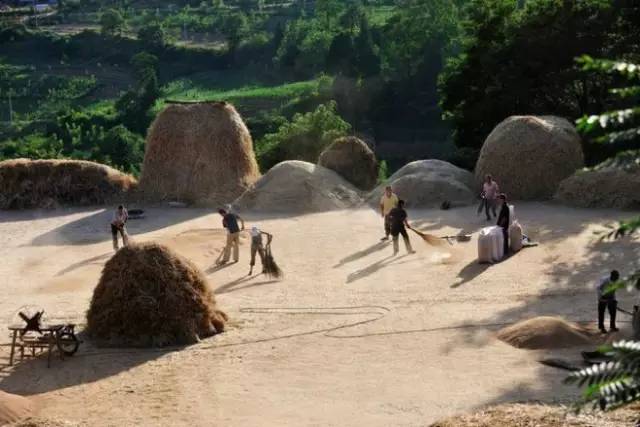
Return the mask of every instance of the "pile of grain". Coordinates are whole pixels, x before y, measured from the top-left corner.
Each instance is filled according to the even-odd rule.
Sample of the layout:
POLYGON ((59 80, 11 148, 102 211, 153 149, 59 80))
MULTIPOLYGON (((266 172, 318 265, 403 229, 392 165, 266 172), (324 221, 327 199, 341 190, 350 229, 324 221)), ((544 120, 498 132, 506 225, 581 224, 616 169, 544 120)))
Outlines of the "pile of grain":
POLYGON ((87 316, 87 333, 101 345, 120 346, 158 346, 191 344, 223 330, 227 316, 217 309, 215 299, 204 275, 195 265, 163 246, 153 243, 126 246, 118 251, 105 265, 99 283, 95 289, 87 316))
POLYGON ((345 137, 336 140, 322 152, 318 160, 318 164, 334 171, 358 188, 362 190, 370 190, 375 186, 378 176, 378 163, 372 150, 361 140, 355 137, 345 137))
POLYGON ((359 204, 361 200, 357 189, 333 171, 317 165, 301 161, 286 161, 275 166, 267 173, 251 188, 233 203, 234 207, 239 210, 249 210, 263 212, 301 213, 310 212, 320 212, 348 208, 359 204))
POLYGON ((4 425, 10 423, 18 421, 31 415, 34 411, 34 406, 31 400, 25 397, 20 396, 0 391, 0 425, 4 425))
POLYGON ((511 199, 530 200, 543 200, 551 198, 556 191, 560 182, 584 166, 581 140, 574 126, 565 119, 552 116, 514 116, 505 120, 496 127, 487 138, 481 150, 476 166, 476 180, 481 183, 486 174, 491 174, 500 185, 501 189, 508 194, 511 199))
POLYGON ((514 324, 503 329, 498 332, 497 337, 504 342, 517 348, 532 349, 551 349, 584 345, 593 344, 594 342, 589 331, 577 325, 567 322, 561 318, 555 317, 536 317, 531 319, 514 324))
POLYGON ((119 200, 136 185, 136 180, 130 176, 104 165, 87 161, 69 160, 42 160, 14 159, 0 162, 0 209, 54 208, 59 205, 101 205, 119 200))

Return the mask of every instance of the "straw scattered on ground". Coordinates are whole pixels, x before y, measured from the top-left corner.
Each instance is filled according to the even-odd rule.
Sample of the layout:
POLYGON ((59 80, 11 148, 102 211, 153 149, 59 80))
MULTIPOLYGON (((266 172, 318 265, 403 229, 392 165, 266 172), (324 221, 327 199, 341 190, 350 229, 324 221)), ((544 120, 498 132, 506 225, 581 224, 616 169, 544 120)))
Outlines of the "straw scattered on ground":
POLYGON ((0 391, 0 425, 4 425, 13 422, 15 422, 30 416, 35 410, 33 402, 29 399, 21 396, 0 391))

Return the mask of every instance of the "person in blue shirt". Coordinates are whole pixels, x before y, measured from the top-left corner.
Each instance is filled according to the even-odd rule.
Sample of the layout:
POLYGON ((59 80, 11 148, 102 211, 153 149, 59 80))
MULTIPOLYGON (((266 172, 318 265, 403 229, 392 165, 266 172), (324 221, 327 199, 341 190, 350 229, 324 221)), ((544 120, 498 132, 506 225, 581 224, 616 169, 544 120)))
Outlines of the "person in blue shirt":
POLYGON ((234 264, 239 261, 239 241, 240 231, 245 230, 245 225, 243 219, 236 214, 230 213, 223 209, 219 209, 219 213, 223 218, 222 223, 223 227, 227 229, 227 240, 225 248, 224 247, 223 257, 220 263, 225 264, 229 261, 231 254, 232 249, 233 251, 234 264), (240 229, 238 222, 242 223, 240 229))
POLYGON ((603 278, 599 285, 597 286, 598 304, 598 324, 599 328, 602 333, 607 333, 604 324, 605 310, 608 310, 610 319, 610 329, 613 333, 619 330, 616 326, 616 318, 617 302, 614 290, 609 291, 608 288, 619 280, 620 276, 618 270, 613 270, 608 277, 603 278))

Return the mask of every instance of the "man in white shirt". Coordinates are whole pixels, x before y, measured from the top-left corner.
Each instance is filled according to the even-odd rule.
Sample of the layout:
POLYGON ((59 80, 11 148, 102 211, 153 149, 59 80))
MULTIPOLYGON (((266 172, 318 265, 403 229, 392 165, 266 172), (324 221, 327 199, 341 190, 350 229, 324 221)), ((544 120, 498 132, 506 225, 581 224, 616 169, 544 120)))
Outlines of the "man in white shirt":
POLYGON ((496 181, 492 177, 491 175, 486 175, 483 185, 482 195, 487 221, 491 220, 490 211, 491 209, 494 219, 497 215, 497 197, 499 193, 499 187, 496 181))
POLYGON ((264 255, 265 255, 262 237, 263 235, 267 237, 267 245, 269 245, 274 237, 270 234, 261 230, 257 227, 253 226, 250 231, 251 241, 251 250, 250 269, 249 276, 251 276, 253 272, 253 268, 255 264, 256 260, 256 254, 260 255, 261 262, 263 266, 263 274, 264 272, 264 255))
POLYGON ((617 302, 615 294, 615 290, 610 290, 609 287, 619 281, 619 273, 617 270, 613 270, 608 277, 603 278, 599 285, 597 286, 598 304, 598 324, 599 328, 602 333, 607 333, 604 324, 605 310, 608 310, 610 319, 610 329, 613 333, 619 330, 616 326, 616 318, 617 302))
POLYGON ((117 251, 119 247, 118 236, 118 232, 121 235, 124 247, 128 244, 128 237, 125 225, 128 219, 128 213, 123 205, 119 205, 117 209, 114 213, 111 223, 111 230, 113 241, 113 248, 117 251))
POLYGON ((391 210, 397 207, 399 199, 393 191, 391 186, 386 186, 385 191, 382 196, 380 202, 380 211, 381 215, 384 219, 384 223, 385 237, 382 238, 383 241, 388 240, 391 232, 391 226, 389 214, 391 210))

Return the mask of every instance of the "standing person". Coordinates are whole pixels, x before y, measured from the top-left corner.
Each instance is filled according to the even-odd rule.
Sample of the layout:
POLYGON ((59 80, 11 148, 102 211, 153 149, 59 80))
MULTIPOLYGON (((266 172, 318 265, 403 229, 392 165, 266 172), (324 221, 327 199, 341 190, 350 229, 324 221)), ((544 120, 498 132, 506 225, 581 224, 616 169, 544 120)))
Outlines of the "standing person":
POLYGON ((244 221, 237 215, 230 213, 223 209, 219 209, 219 213, 223 218, 222 223, 223 227, 227 229, 227 240, 225 248, 224 247, 223 258, 220 264, 226 264, 229 260, 231 255, 231 251, 233 248, 233 257, 236 264, 239 260, 239 239, 240 231, 245 229, 244 221), (238 221, 241 221, 242 229, 238 225, 238 221))
POLYGON ((381 240, 383 241, 388 240, 391 231, 390 227, 389 214, 391 210, 398 206, 399 200, 397 196, 393 191, 391 186, 386 186, 383 194, 380 201, 380 209, 381 215, 384 219, 384 224, 385 236, 381 240))
POLYGON ((405 227, 409 227, 408 220, 408 216, 406 211, 404 208, 404 200, 399 200, 396 207, 391 210, 388 215, 389 216, 390 230, 393 240, 394 256, 399 252, 399 246, 398 241, 399 235, 402 235, 407 252, 411 254, 416 253, 412 248, 408 234, 405 227))
POLYGON ((128 213, 123 205, 119 205, 113 215, 111 223, 111 230, 113 242, 113 247, 116 252, 119 248, 118 233, 120 233, 123 242, 123 246, 128 246, 128 236, 125 225, 128 219, 128 213))
POLYGON ((501 206, 500 211, 498 216, 497 225, 502 228, 503 237, 504 253, 505 258, 508 254, 509 248, 509 236, 508 232, 510 224, 510 212, 509 207, 507 201, 507 195, 501 192, 498 196, 498 200, 501 206))
POLYGON ((273 238, 271 234, 264 232, 257 227, 253 226, 250 231, 251 239, 251 252, 250 269, 249 276, 252 276, 253 268, 255 264, 256 254, 259 254, 263 268, 263 273, 265 272, 264 267, 264 248, 262 238, 263 235, 267 237, 267 244, 270 244, 273 238))
POLYGON ((491 210, 494 218, 497 217, 496 207, 497 201, 496 199, 499 193, 499 187, 496 181, 492 177, 491 175, 486 175, 483 185, 482 195, 484 208, 485 210, 487 221, 491 221, 490 210, 491 210))
POLYGON ((605 310, 608 309, 610 320, 610 329, 613 333, 619 330, 616 326, 616 318, 617 302, 615 294, 615 290, 609 290, 608 288, 619 280, 620 276, 618 270, 613 270, 608 277, 603 278, 599 285, 597 286, 598 304, 598 322, 599 330, 603 333, 607 333, 604 324, 605 310))

